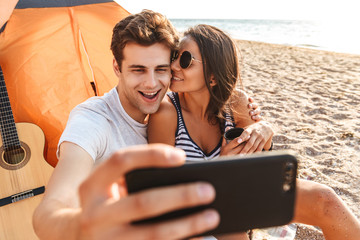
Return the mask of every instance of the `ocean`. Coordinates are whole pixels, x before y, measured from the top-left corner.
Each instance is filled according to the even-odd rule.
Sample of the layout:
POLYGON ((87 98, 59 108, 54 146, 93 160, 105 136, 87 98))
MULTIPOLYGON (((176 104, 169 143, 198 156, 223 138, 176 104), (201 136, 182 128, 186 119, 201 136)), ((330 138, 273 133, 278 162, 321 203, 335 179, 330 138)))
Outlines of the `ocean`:
POLYGON ((318 49, 330 51, 354 54, 360 54, 360 32, 357 27, 350 27, 357 24, 352 22, 344 23, 334 21, 332 22, 322 22, 299 20, 287 20, 245 19, 170 19, 179 32, 183 32, 189 27, 198 24, 207 24, 215 26, 227 32, 235 39, 250 40, 270 43, 318 49))

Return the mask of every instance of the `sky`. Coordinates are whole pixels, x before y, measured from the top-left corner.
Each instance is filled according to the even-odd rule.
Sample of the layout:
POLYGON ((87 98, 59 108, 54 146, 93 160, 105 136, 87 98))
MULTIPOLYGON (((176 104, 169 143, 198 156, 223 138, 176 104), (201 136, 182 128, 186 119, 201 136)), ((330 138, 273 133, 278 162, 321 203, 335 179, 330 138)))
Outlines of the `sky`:
POLYGON ((356 0, 222 0, 218 1, 208 0, 180 0, 176 1, 170 0, 114 0, 131 13, 135 13, 139 12, 143 9, 150 9, 161 13, 165 15, 169 18, 185 18, 208 19, 276 19, 299 20, 334 21, 356 21, 360 26, 360 16, 359 12, 360 6, 360 1, 356 0))

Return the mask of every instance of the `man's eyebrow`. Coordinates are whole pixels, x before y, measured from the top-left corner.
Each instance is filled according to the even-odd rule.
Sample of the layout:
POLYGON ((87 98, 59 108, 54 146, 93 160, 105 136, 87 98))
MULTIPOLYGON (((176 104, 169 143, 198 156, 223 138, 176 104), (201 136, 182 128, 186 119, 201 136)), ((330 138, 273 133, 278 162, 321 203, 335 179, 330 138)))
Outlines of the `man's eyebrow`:
MULTIPOLYGON (((139 65, 133 64, 134 65, 130 65, 129 68, 137 68, 146 69, 147 67, 143 65, 139 65)), ((160 64, 162 65, 157 65, 156 68, 166 68, 170 67, 170 64, 160 64)))
POLYGON ((145 66, 141 65, 137 65, 133 64, 135 65, 130 65, 129 68, 147 68, 145 66))
POLYGON ((165 68, 170 67, 170 64, 164 64, 156 66, 158 68, 165 68))

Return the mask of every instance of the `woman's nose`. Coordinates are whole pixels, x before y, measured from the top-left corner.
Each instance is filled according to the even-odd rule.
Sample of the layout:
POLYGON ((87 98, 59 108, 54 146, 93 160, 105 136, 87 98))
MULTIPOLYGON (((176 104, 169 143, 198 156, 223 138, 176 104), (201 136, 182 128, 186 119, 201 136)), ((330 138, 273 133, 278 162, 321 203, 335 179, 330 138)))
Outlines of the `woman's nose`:
POLYGON ((175 59, 171 64, 171 70, 173 71, 177 71, 181 70, 179 63, 179 58, 175 59))

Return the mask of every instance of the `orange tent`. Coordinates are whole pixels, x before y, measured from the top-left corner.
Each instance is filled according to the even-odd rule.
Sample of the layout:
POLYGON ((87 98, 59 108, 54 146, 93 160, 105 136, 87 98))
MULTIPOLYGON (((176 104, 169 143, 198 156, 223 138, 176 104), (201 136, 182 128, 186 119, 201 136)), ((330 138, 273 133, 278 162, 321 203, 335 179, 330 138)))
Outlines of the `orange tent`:
POLYGON ((112 69, 112 55, 110 48, 112 29, 118 21, 129 14, 126 10, 113 1, 95 0, 66 0, 60 1, 20 0, 16 6, 6 25, 1 29, 0 38, 0 65, 3 70, 8 93, 14 116, 15 122, 30 122, 36 124, 44 131, 46 140, 45 155, 46 160, 54 167, 57 162, 56 153, 57 143, 66 124, 69 113, 76 105, 95 95, 102 95, 117 84, 117 79, 112 69))

